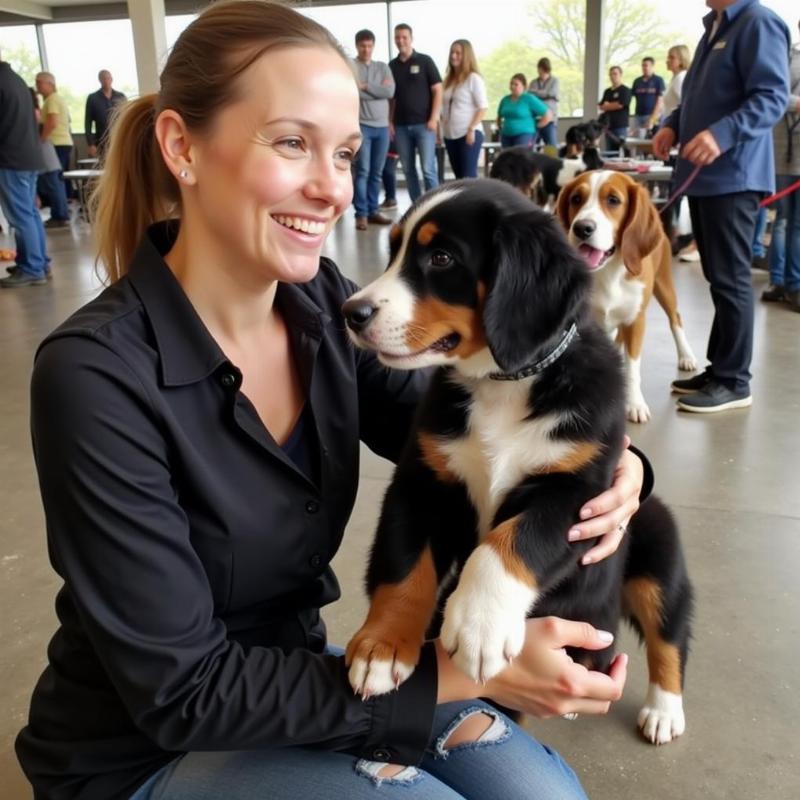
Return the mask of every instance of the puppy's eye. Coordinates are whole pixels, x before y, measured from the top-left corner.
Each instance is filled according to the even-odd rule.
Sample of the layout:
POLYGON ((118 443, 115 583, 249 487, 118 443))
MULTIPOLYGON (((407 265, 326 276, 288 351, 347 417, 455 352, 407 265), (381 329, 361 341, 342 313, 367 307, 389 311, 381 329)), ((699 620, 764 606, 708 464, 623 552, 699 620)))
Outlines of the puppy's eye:
POLYGON ((435 250, 430 257, 430 263, 432 267, 441 268, 447 267, 452 263, 453 259, 446 251, 440 250, 435 250))
POLYGON ((582 202, 582 196, 577 193, 572 195, 569 199, 570 204, 576 206, 580 205, 582 202))
POLYGON ((622 202, 620 198, 614 195, 609 195, 607 199, 607 203, 611 206, 619 206, 622 202))

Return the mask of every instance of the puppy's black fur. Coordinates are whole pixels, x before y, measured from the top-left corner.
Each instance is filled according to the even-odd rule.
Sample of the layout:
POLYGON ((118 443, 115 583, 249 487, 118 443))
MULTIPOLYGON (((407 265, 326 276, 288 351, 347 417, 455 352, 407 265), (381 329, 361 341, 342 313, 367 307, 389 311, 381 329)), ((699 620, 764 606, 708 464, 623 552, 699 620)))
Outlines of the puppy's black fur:
MULTIPOLYGON (((598 120, 590 120, 586 122, 571 126, 565 134, 565 144, 559 151, 559 157, 577 157, 588 148, 598 148, 600 138, 605 128, 598 120)), ((589 169, 599 168, 590 165, 589 169)))

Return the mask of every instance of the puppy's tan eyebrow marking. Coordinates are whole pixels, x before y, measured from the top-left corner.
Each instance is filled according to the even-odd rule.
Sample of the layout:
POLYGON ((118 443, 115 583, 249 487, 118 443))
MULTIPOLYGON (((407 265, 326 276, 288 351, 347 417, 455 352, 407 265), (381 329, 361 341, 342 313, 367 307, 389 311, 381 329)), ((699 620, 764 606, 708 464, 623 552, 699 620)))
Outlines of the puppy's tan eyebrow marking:
POLYGON ((439 232, 439 226, 434 222, 427 222, 420 227, 417 233, 417 241, 420 245, 425 246, 429 244, 439 232))
POLYGON ((402 237, 402 227, 398 224, 394 224, 390 230, 389 236, 391 244, 399 243, 399 241, 402 237))

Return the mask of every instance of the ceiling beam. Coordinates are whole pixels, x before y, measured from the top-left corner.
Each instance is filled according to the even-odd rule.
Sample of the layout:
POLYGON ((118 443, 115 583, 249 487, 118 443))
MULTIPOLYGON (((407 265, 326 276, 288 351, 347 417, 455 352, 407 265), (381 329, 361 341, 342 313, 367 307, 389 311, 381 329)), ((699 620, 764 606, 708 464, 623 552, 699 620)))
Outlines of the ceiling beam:
POLYGON ((24 17, 40 20, 52 20, 53 16, 52 9, 47 5, 31 0, 0 0, 0 12, 4 12, 24 17))

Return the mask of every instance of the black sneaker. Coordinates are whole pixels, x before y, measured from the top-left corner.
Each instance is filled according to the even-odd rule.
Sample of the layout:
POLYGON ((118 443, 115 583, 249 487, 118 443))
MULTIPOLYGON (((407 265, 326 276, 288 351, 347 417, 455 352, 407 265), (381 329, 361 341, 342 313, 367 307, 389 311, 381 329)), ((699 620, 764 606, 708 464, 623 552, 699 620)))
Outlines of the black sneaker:
POLYGON ((701 391, 705 388, 707 384, 713 380, 713 377, 707 368, 705 371, 690 378, 676 380, 672 382, 671 387, 672 392, 679 394, 688 394, 701 391))
POLYGON ((792 310, 796 312, 800 312, 800 290, 792 292, 785 292, 785 299, 787 303, 792 310))
POLYGON ((69 220, 65 219, 57 219, 51 217, 42 224, 45 229, 59 229, 69 227, 69 220))
POLYGON ((762 270, 766 271, 769 269, 769 265, 767 256, 754 256, 751 263, 752 269, 758 270, 762 270))
POLYGON ((380 205, 379 207, 385 209, 392 209, 397 208, 397 202, 395 198, 386 198, 380 205))
POLYGON ((32 276, 19 271, 7 277, 0 279, 0 287, 5 288, 18 288, 28 286, 33 286, 46 285, 47 279, 43 276, 32 276))
MULTIPOLYGON (((15 264, 6 268, 6 270, 9 275, 13 275, 19 272, 19 267, 15 264)), ((52 269, 48 266, 45 272, 45 276, 47 280, 52 280, 52 269)))
POLYGON ((761 300, 767 302, 781 302, 786 299, 786 295, 784 287, 771 284, 761 293, 761 300))
POLYGON ((732 390, 720 383, 710 380, 703 390, 684 396, 677 401, 678 408, 686 411, 700 413, 711 413, 731 409, 749 407, 752 403, 752 396, 749 390, 739 391, 732 390))

